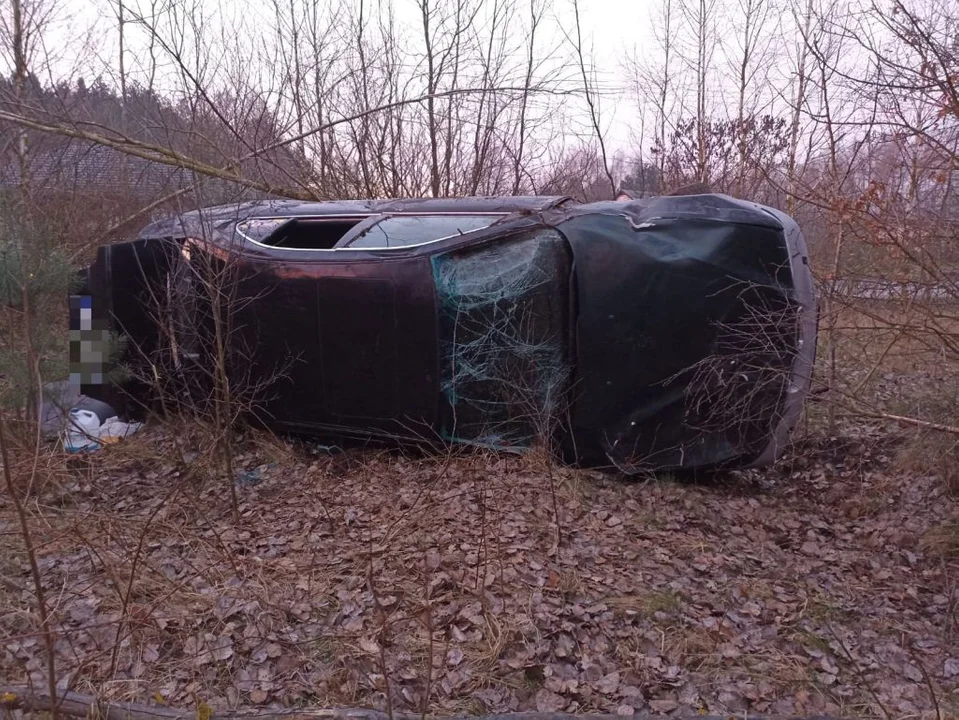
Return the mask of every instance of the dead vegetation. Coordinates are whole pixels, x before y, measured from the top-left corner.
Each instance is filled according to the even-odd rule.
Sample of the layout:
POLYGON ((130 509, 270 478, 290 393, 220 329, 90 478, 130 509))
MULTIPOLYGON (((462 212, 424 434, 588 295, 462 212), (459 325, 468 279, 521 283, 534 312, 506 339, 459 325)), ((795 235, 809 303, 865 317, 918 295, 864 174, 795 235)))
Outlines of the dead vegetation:
MULTIPOLYGON (((906 450, 883 428, 858 425, 831 442, 809 438, 775 470, 695 485, 662 478, 643 483, 544 465, 542 460, 479 454, 452 458, 412 458, 388 451, 329 454, 325 449, 256 435, 247 438, 239 463, 239 522, 231 518, 229 488, 205 473, 202 458, 180 458, 168 430, 158 427, 83 461, 52 463, 28 516, 56 633, 58 687, 118 699, 231 708, 249 705, 363 706, 394 712, 447 714, 522 710, 816 713, 899 717, 955 713, 959 680, 955 576, 959 561, 955 503, 936 474, 909 472, 897 465, 906 450)), ((44 687, 46 671, 24 556, 9 498, 3 497, 1 660, 7 679, 44 687)))
POLYGON ((155 423, 127 441, 87 456, 37 452, 13 436, 13 477, 33 479, 19 490, 55 640, 55 662, 49 663, 14 494, 0 498, 0 663, 5 681, 46 691, 51 666, 57 688, 111 699, 222 711, 256 708, 364 707, 396 717, 510 712, 766 714, 947 718, 959 713, 959 533, 952 435, 867 418, 862 407, 913 407, 946 396, 951 376, 934 349, 898 337, 894 344, 872 342, 872 316, 891 307, 877 304, 868 312, 846 312, 836 351, 841 404, 811 403, 789 454, 774 468, 693 482, 666 476, 638 480, 556 466, 543 451, 522 457, 478 452, 426 457, 385 450, 346 450, 246 431, 236 437, 235 484, 225 483, 215 426, 155 423), (830 432, 829 407, 859 411, 836 415, 830 432))

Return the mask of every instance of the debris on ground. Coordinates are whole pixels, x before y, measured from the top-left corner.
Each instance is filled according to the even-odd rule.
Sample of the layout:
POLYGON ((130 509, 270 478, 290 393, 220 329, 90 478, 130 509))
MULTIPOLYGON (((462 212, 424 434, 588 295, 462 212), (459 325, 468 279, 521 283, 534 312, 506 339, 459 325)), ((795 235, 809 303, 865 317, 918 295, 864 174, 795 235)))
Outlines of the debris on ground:
POLYGON ((46 383, 43 389, 43 402, 40 414, 41 432, 46 439, 60 441, 65 451, 73 453, 95 451, 107 444, 113 444, 139 431, 144 425, 140 422, 126 422, 120 419, 115 409, 105 402, 81 395, 77 387, 68 381, 46 383))
POLYGON ((70 410, 68 417, 68 426, 64 434, 63 441, 64 449, 68 452, 87 452, 97 450, 108 444, 113 444, 136 433, 144 426, 141 422, 123 422, 116 416, 109 417, 101 423, 100 419, 94 411, 76 407, 70 410))

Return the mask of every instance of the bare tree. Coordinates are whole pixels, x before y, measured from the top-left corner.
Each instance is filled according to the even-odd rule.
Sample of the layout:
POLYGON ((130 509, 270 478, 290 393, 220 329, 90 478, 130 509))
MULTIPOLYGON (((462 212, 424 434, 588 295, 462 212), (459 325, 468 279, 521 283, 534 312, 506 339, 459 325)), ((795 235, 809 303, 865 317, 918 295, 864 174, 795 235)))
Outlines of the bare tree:
POLYGON ((736 102, 734 119, 741 131, 737 149, 739 170, 736 186, 737 194, 744 194, 749 159, 747 154, 748 144, 747 133, 743 131, 747 125, 747 119, 758 114, 759 94, 765 91, 767 83, 758 82, 764 61, 768 60, 768 49, 772 41, 769 26, 772 9, 770 0, 737 0, 740 21, 735 33, 736 48, 730 47, 731 42, 724 46, 730 64, 735 74, 736 102))
POLYGON ((693 45, 680 56, 683 64, 691 73, 695 98, 694 116, 697 130, 697 167, 696 181, 709 184, 709 176, 707 142, 707 128, 712 112, 710 89, 713 72, 713 57, 717 43, 716 13, 717 9, 716 0, 680 0, 680 13, 690 34, 688 41, 693 45))
POLYGON ((807 98, 808 76, 808 64, 810 53, 810 42, 814 19, 813 0, 807 0, 801 15, 794 9, 793 18, 800 35, 794 41, 795 55, 790 57, 794 64, 791 75, 791 83, 794 89, 791 98, 790 141, 786 173, 787 195, 787 212, 795 212, 797 185, 797 168, 801 129, 801 122, 807 98))
POLYGON ((613 176, 601 122, 601 115, 595 85, 595 78, 592 78, 587 65, 586 53, 584 48, 578 0, 572 0, 575 23, 572 41, 581 77, 583 93, 588 112, 589 123, 594 137, 598 145, 603 171, 609 184, 610 194, 616 194, 616 182, 613 176))

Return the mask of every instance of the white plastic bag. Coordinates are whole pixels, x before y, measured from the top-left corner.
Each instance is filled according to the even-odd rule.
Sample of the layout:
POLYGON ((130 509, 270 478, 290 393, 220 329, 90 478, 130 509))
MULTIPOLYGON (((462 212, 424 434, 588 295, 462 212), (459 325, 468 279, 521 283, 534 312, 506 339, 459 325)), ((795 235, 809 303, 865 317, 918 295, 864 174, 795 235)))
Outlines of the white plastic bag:
POLYGON ((68 418, 68 426, 64 441, 64 449, 70 452, 94 451, 99 449, 105 444, 111 444, 137 432, 142 428, 142 423, 129 423, 120 421, 117 416, 110 417, 101 424, 97 415, 89 410, 74 408, 70 411, 68 418))

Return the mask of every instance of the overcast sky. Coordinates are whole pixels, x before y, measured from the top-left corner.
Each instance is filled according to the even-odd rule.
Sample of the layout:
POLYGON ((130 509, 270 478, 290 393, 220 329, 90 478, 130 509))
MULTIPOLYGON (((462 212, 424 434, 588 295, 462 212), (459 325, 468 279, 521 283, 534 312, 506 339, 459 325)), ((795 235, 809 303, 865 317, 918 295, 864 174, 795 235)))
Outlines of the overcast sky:
MULTIPOLYGON (((617 103, 613 97, 607 103, 611 116, 609 127, 611 139, 617 146, 628 141, 630 119, 634 105, 625 95, 627 80, 622 71, 622 62, 625 54, 633 52, 634 48, 640 53, 654 41, 650 28, 651 9, 656 0, 579 0, 584 33, 589 35, 592 42, 593 63, 600 83, 612 93, 618 93, 621 99, 617 103)), ((572 14, 567 6, 565 14, 572 14)))
MULTIPOLYGON (((629 95, 630 82, 623 70, 623 60, 634 51, 642 56, 658 52, 651 27, 653 15, 659 12, 659 0, 579 0, 582 24, 584 48, 593 66, 595 80, 601 92, 602 117, 612 145, 622 147, 629 139, 631 124, 635 125, 636 107, 634 98, 629 95)), ((59 67, 73 69, 60 75, 84 76, 89 81, 91 74, 90 68, 99 67, 115 80, 118 54, 115 18, 116 0, 58 0, 60 9, 72 17, 48 34, 48 49, 63 56, 59 67), (78 40, 84 28, 91 28, 93 39, 86 48, 78 40), (78 55, 86 56, 82 63, 75 62, 78 55), (77 66, 87 68, 77 71, 77 66)), ((550 24, 557 43, 563 43, 560 27, 571 33, 575 27, 572 0, 548 0, 547 7, 552 16, 550 24)), ((259 0, 202 0, 206 8, 248 8, 239 12, 240 19, 249 22, 249 7, 270 13, 268 4, 259 0)), ((400 22, 408 24, 413 33, 421 31, 414 0, 393 0, 400 22)), ((123 0, 128 6, 159 7, 198 0, 123 0)), ((128 36, 127 72, 137 65, 137 55, 143 53, 143 46, 128 36)), ((521 52, 522 42, 515 47, 521 52)))

